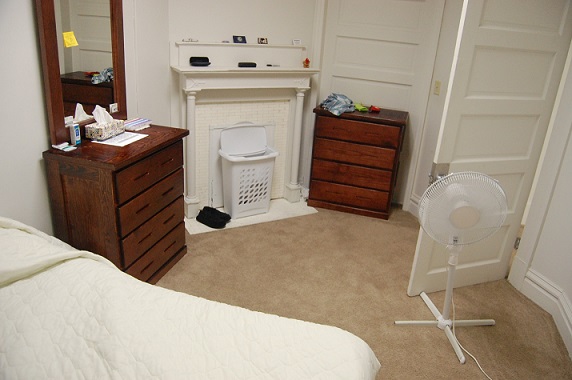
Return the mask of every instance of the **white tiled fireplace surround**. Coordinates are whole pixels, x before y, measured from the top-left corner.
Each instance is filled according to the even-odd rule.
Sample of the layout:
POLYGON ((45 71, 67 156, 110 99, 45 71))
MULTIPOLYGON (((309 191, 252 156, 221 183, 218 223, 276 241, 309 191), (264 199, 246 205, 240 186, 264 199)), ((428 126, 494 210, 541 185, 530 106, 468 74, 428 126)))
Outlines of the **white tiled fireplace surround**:
POLYGON ((319 71, 301 67, 306 54, 304 46, 235 44, 179 42, 174 44, 171 54, 171 68, 179 76, 179 100, 182 126, 190 131, 185 143, 185 211, 187 218, 194 218, 204 205, 222 207, 222 183, 218 153, 218 138, 221 128, 241 122, 250 122, 269 126, 269 144, 280 153, 275 162, 271 198, 284 198, 290 202, 300 202, 301 190, 298 180, 302 115, 305 92, 309 89, 310 77, 319 71), (209 57, 211 65, 207 67, 193 67, 188 63, 191 56, 209 57), (238 61, 257 62, 257 68, 237 68, 238 61), (280 65, 270 67, 266 64, 280 65))

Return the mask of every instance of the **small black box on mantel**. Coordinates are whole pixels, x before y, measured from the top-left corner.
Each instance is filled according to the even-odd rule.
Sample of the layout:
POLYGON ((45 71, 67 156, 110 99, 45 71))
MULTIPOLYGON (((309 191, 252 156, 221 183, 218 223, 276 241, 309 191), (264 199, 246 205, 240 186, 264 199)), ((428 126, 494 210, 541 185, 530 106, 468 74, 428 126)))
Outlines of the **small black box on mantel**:
POLYGON ((252 68, 257 67, 257 64, 254 62, 239 62, 238 65, 238 67, 247 68, 252 68))
POLYGON ((210 65, 210 62, 208 57, 190 57, 190 65, 193 66, 206 66, 210 65))

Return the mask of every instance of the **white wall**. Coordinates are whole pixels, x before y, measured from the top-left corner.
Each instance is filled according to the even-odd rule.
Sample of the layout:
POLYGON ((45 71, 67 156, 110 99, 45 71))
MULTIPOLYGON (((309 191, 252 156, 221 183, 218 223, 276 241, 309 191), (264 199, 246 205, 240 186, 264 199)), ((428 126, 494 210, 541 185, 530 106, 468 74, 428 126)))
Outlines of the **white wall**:
POLYGON ((171 0, 166 3, 152 0, 124 0, 124 15, 127 82, 128 90, 127 96, 129 116, 149 117, 159 124, 179 126, 177 105, 171 102, 172 91, 176 91, 176 78, 170 68, 170 59, 169 50, 170 44, 185 38, 192 38, 204 42, 220 42, 224 40, 232 41, 232 35, 244 35, 249 43, 256 43, 258 37, 267 37, 269 44, 291 44, 293 39, 301 39, 303 44, 309 47, 313 36, 313 22, 315 1, 306 1, 302 0, 286 1, 251 0, 247 2, 239 2, 228 0, 213 2, 207 2, 195 0, 171 0))
POLYGON ((175 41, 185 38, 193 38, 203 42, 220 42, 224 40, 232 41, 232 35, 245 35, 248 43, 256 43, 258 37, 267 37, 269 44, 292 44, 292 39, 299 38, 305 46, 312 41, 314 1, 300 0, 281 1, 277 0, 252 0, 239 2, 231 0, 224 0, 209 2, 197 0, 169 0, 169 22, 170 38, 175 41))
POLYGON ((170 118, 170 99, 171 71, 169 65, 169 38, 168 33, 169 27, 168 4, 162 1, 148 0, 123 0, 124 28, 127 98, 127 109, 129 117, 143 117, 150 118, 154 123, 167 126, 172 125, 170 118))
POLYGON ((572 201, 570 195, 572 191, 572 107, 572 44, 569 54, 550 127, 549 133, 541 161, 536 190, 531 200, 529 213, 519 249, 513 263, 509 277, 509 281, 524 294, 552 314, 570 354, 572 357, 572 234, 570 234, 570 215, 572 215, 572 201))
POLYGON ((0 4, 0 45, 1 49, 0 70, 0 112, 2 123, 0 130, 0 216, 13 218, 33 226, 47 233, 52 233, 52 229, 42 152, 49 148, 49 141, 43 92, 35 19, 34 1, 2 0, 0 4))

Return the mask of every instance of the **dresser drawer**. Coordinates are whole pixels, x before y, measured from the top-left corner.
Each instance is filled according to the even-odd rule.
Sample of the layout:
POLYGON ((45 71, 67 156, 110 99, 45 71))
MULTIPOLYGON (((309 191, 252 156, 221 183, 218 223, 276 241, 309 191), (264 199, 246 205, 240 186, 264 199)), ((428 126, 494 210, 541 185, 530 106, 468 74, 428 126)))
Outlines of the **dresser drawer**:
POLYGON ((184 222, 180 222, 175 228, 132 265, 125 272, 145 282, 178 252, 185 247, 185 231, 184 222))
POLYGON ((150 188, 118 209, 120 230, 121 236, 124 237, 147 220, 172 202, 182 194, 184 189, 183 176, 183 169, 179 168, 178 170, 150 188))
POLYGON ((92 85, 86 85, 62 83, 62 92, 64 101, 69 102, 87 104, 98 104, 104 107, 112 103, 113 103, 113 87, 108 87, 92 85))
POLYGON ((131 233, 127 237, 123 239, 122 243, 124 258, 124 267, 130 266, 133 262, 156 243, 168 232, 174 228, 184 217, 184 205, 183 196, 180 197, 131 233))
POLYGON ((183 160, 182 141, 180 141, 152 155, 117 173, 116 178, 116 191, 118 204, 121 204, 139 193, 182 166, 183 160))
POLYGON ((317 121, 315 129, 315 136, 366 144, 395 149, 400 146, 400 136, 401 128, 398 127, 340 119, 320 117, 317 121))
POLYGON ((314 158, 318 158, 326 160, 336 161, 366 166, 374 168, 393 170, 395 161, 396 151, 392 149, 381 148, 373 146, 356 144, 341 141, 316 138, 314 142, 313 154, 314 158))
POLYGON ((310 199, 327 202, 376 211, 381 212, 387 212, 389 209, 389 193, 384 191, 379 191, 344 185, 312 180, 310 187, 310 199))
POLYGON ((356 186, 378 190, 388 191, 391 187, 392 172, 386 170, 374 169, 365 167, 315 159, 312 163, 311 179, 356 186))

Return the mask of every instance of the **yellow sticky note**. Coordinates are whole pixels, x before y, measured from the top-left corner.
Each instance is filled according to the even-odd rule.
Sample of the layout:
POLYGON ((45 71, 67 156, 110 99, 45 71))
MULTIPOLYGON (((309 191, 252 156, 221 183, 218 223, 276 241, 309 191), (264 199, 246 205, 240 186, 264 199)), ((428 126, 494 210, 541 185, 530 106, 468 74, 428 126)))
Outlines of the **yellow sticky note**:
POLYGON ((70 32, 63 32, 64 46, 67 48, 75 46, 78 46, 78 42, 77 41, 73 31, 68 31, 70 32))

